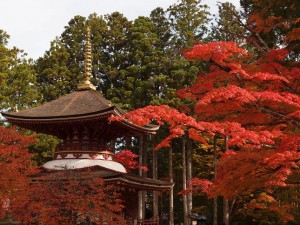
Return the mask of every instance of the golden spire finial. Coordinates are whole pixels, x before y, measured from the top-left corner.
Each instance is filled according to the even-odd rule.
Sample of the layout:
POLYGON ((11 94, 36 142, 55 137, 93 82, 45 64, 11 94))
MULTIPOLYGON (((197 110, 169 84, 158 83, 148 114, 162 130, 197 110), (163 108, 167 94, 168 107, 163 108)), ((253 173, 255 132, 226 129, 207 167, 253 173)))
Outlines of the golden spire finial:
POLYGON ((83 90, 90 89, 96 90, 96 86, 92 85, 90 81, 92 68, 92 56, 91 47, 90 32, 90 28, 88 25, 87 30, 86 37, 85 56, 85 71, 84 78, 83 82, 77 85, 77 89, 79 90, 83 90))

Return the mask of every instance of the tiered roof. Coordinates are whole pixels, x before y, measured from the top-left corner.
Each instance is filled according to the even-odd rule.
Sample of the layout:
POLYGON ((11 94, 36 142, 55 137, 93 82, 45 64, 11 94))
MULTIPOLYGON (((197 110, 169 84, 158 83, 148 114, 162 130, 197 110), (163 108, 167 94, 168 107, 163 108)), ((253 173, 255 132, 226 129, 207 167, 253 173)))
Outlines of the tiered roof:
POLYGON ((135 136, 147 134, 153 134, 158 130, 159 126, 155 125, 139 126, 127 121, 116 121, 110 122, 108 117, 115 116, 121 116, 125 112, 118 107, 113 105, 100 94, 90 82, 91 70, 91 47, 88 33, 87 39, 85 74, 84 81, 78 85, 78 89, 74 92, 61 97, 55 100, 36 107, 18 112, 1 113, 11 123, 26 129, 55 136, 63 140, 62 144, 56 150, 55 159, 46 163, 43 167, 48 170, 57 171, 65 169, 80 169, 92 168, 98 175, 103 177, 110 182, 115 182, 123 186, 139 188, 145 190, 161 190, 170 189, 173 185, 172 183, 150 179, 130 174, 126 174, 126 169, 119 163, 113 160, 113 152, 108 152, 106 144, 110 141, 119 137, 130 136, 135 136))
POLYGON ((124 134, 133 136, 135 135, 150 134, 154 134, 157 129, 158 131, 158 126, 154 125, 149 125, 142 127, 126 121, 114 122, 110 123, 107 119, 111 116, 120 116, 125 112, 118 107, 113 105, 101 95, 98 91, 91 89, 85 89, 83 90, 78 90, 67 95, 63 96, 56 100, 44 104, 40 106, 18 112, 14 112, 2 113, 3 116, 10 122, 21 127, 35 131, 56 136, 58 136, 57 133, 58 126, 84 122, 106 120, 107 122, 106 126, 111 127, 113 126, 118 128, 116 133, 112 134, 107 134, 107 131, 103 131, 105 133, 101 133, 98 135, 107 135, 107 138, 115 138, 124 134))

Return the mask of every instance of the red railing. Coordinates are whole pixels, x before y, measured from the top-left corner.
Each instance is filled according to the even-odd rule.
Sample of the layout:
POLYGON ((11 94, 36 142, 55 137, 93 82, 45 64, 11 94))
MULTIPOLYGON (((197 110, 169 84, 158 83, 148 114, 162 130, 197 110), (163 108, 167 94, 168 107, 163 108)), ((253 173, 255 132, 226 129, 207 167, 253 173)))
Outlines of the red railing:
POLYGON ((126 224, 127 225, 159 225, 159 221, 153 220, 128 220, 126 224))
POLYGON ((159 222, 154 220, 138 220, 137 223, 137 225, 159 225, 159 222))

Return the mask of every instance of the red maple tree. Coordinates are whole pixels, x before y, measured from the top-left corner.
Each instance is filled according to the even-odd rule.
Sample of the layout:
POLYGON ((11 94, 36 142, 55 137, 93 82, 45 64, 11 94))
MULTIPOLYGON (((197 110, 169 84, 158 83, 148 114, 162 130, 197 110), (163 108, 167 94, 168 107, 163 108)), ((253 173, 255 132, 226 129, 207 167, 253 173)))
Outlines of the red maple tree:
POLYGON ((123 206, 118 193, 113 185, 106 184, 102 178, 95 171, 87 170, 83 171, 71 170, 64 171, 41 173, 38 176, 32 177, 32 181, 29 201, 23 203, 23 208, 15 212, 15 218, 25 224, 47 224, 51 225, 62 224, 101 224, 105 223, 110 225, 121 224, 125 224, 125 220, 122 216, 122 212, 123 206))
POLYGON ((286 180, 294 171, 299 170, 300 154, 299 150, 300 142, 299 126, 300 112, 299 82, 300 68, 287 64, 288 51, 284 49, 271 50, 258 59, 248 53, 233 42, 215 42, 195 45, 191 50, 184 52, 185 57, 191 60, 200 60, 206 62, 209 66, 209 71, 199 75, 198 80, 190 87, 177 91, 178 97, 191 99, 195 101, 194 111, 195 115, 191 117, 165 105, 159 106, 150 106, 130 112, 119 118, 112 118, 112 120, 125 119, 143 125, 156 121, 160 125, 165 124, 169 126, 170 135, 155 148, 168 147, 171 139, 181 136, 188 132, 190 138, 205 144, 204 135, 213 137, 216 133, 220 137, 228 138, 227 145, 228 150, 222 154, 218 164, 218 178, 214 181, 194 180, 194 187, 205 190, 209 197, 222 196, 231 199, 239 195, 247 195, 258 189, 266 189, 273 186, 287 186, 286 180))
POLYGON ((184 55, 189 59, 203 60, 210 63, 210 72, 200 76, 196 84, 179 92, 181 97, 193 97, 196 101, 195 110, 199 119, 208 121, 235 122, 247 130, 246 134, 232 134, 225 131, 223 135, 229 138, 228 144, 229 150, 223 154, 219 163, 219 169, 218 178, 210 192, 211 196, 220 195, 230 198, 238 194, 253 192, 257 188, 268 187, 274 185, 286 185, 285 181, 292 172, 299 167, 300 154, 299 149, 300 137, 297 131, 299 127, 299 118, 300 101, 298 84, 299 82, 300 68, 284 66, 284 61, 289 53, 285 49, 272 50, 262 57, 256 60, 232 42, 216 42, 204 45, 198 44, 184 55), (232 151, 233 146, 240 151, 232 151))
POLYGON ((30 179, 29 176, 37 172, 33 166, 32 168, 31 156, 28 150, 27 146, 35 141, 35 138, 31 136, 32 137, 25 136, 18 132, 13 127, 7 128, 0 126, 0 168, 1 166, 0 175, 0 197, 2 205, 0 213, 0 218, 4 217, 8 212, 14 213, 15 210, 19 208, 24 202, 28 200, 29 195, 28 195, 30 179))
POLYGON ((126 169, 129 172, 134 169, 140 169, 146 171, 147 171, 147 167, 143 166, 141 166, 137 160, 139 156, 140 155, 135 154, 130 150, 124 149, 126 150, 123 150, 114 156, 114 160, 117 162, 121 163, 126 169))
MULTIPOLYGON (((32 156, 28 151, 28 146, 36 140, 33 136, 26 136, 19 132, 14 127, 8 128, 0 126, 0 164, 1 168, 0 173, 0 194, 1 204, 0 219, 8 216, 23 224, 34 224, 41 223, 50 225, 83 223, 102 224, 105 222, 108 224, 125 224, 125 220, 122 216, 123 204, 117 191, 114 185, 106 184, 97 171, 86 170, 82 171, 74 170, 67 170, 55 172, 48 172, 34 166, 31 160, 32 156)), ((135 168, 139 165, 133 161, 137 156, 127 151, 119 156, 118 160, 125 163, 129 169, 135 168)))

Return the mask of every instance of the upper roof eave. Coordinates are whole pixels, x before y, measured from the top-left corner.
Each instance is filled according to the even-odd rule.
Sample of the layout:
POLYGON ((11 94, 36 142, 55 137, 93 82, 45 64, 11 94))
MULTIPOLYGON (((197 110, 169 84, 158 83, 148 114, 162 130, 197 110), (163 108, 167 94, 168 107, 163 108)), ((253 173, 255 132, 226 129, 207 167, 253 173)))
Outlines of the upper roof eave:
POLYGON ((119 115, 119 111, 115 110, 116 106, 112 106, 110 107, 99 111, 82 114, 70 115, 62 116, 58 115, 50 116, 24 116, 16 114, 8 113, 3 113, 5 112, 0 113, 8 120, 21 121, 27 122, 25 121, 36 122, 45 122, 50 121, 54 122, 57 121, 57 122, 69 120, 72 121, 72 120, 93 118, 99 116, 105 116, 105 115, 109 116, 113 114, 114 115, 119 115))
MULTIPOLYGON (((39 117, 21 116, 8 113, 2 113, 2 114, 8 121, 13 123, 14 124, 18 125, 26 123, 34 124, 35 123, 39 124, 44 123, 46 124, 51 123, 51 124, 56 123, 71 123, 75 121, 82 120, 92 120, 96 118, 103 117, 108 117, 113 115, 116 116, 121 116, 122 114, 122 110, 115 106, 111 106, 111 107, 101 111, 88 113, 79 115, 60 116, 44 117, 39 117)), ((118 121, 118 123, 120 123, 126 126, 141 130, 148 132, 154 132, 158 130, 159 126, 158 125, 150 124, 143 126, 139 126, 132 123, 126 120, 122 120, 124 121, 118 121)))
MULTIPOLYGON (((3 116, 10 122, 21 127, 26 124, 41 124, 70 123, 78 121, 88 121, 103 118, 107 118, 111 116, 120 116, 125 113, 123 110, 112 104, 96 91, 88 89, 89 90, 82 90, 71 93, 61 97, 55 100, 33 108, 17 112, 2 113, 3 116)), ((133 129, 148 133, 155 133, 159 126, 150 124, 145 126, 139 126, 126 120, 116 122, 133 129)))

